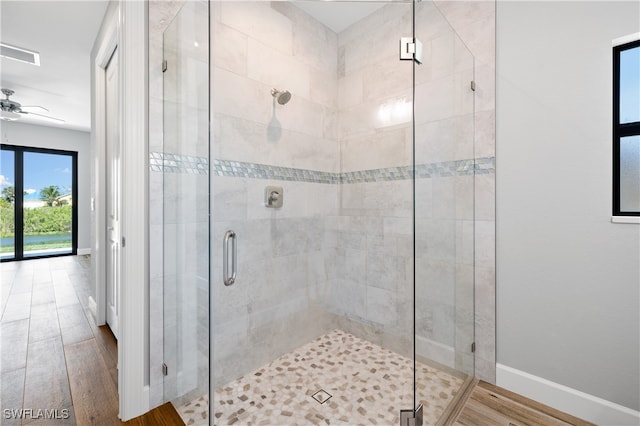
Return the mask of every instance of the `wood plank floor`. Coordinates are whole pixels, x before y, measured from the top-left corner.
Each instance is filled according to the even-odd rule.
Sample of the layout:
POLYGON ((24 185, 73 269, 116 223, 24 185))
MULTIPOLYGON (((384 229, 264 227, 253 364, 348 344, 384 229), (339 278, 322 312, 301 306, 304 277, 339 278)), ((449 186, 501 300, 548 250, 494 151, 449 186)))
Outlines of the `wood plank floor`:
POLYGON ((582 426, 593 426, 592 424, 507 390, 485 382, 480 381, 475 386, 463 406, 454 422, 449 424, 469 426, 518 426, 523 425, 538 426, 565 426, 569 425, 582 426))
POLYGON ((90 289, 90 260, 88 256, 67 256, 0 264, 0 409, 2 425, 98 425, 171 426, 184 424, 172 405, 167 403, 142 416, 124 423, 118 419, 117 368, 117 342, 107 326, 97 327, 88 308, 90 289), (48 412, 49 418, 36 410, 57 410, 48 412), (17 415, 21 409, 30 410, 17 415), (14 410, 7 415, 5 409, 14 410))
MULTIPOLYGON (((0 393, 1 425, 96 425, 171 426, 184 424, 171 404, 167 403, 142 416, 124 423, 118 419, 117 375, 117 343, 107 326, 97 327, 88 308, 90 261, 86 255, 53 258, 0 264, 0 393), (6 418, 5 410, 33 409, 33 414, 21 418, 6 418), (58 419, 34 419, 38 409, 57 410, 58 419)), ((444 424, 471 426, 568 425, 591 425, 586 422, 485 382, 479 382, 473 386, 450 412, 449 418, 444 424)))

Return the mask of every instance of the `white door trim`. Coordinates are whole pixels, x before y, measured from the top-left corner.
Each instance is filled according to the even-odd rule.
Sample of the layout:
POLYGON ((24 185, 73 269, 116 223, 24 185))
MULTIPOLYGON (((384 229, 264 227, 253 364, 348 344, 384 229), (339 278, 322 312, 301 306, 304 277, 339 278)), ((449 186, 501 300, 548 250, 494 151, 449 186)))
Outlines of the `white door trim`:
POLYGON ((92 257, 94 264, 94 280, 96 287, 95 313, 97 325, 104 325, 106 321, 106 283, 105 279, 106 273, 105 257, 106 237, 106 172, 105 168, 106 156, 106 129, 105 112, 106 92, 105 88, 106 76, 106 68, 110 59, 118 44, 118 23, 117 14, 114 18, 105 23, 106 29, 94 63, 94 97, 95 120, 93 128, 94 172, 94 198, 92 208, 95 216, 94 233, 94 243, 92 257))
POLYGON ((105 30, 97 52, 94 64, 94 106, 95 118, 93 131, 94 153, 94 243, 93 252, 96 289, 95 310, 96 320, 99 325, 105 324, 106 310, 105 253, 106 244, 105 109, 105 68, 114 50, 118 47, 119 56, 120 98, 120 118, 122 153, 122 235, 126 240, 126 245, 121 251, 121 280, 118 352, 118 375, 119 417, 125 421, 143 414, 149 410, 148 288, 148 220, 147 191, 148 184, 147 107, 147 2, 120 0, 116 3, 118 9, 111 20, 103 24, 105 30))
POLYGON ((121 249, 122 257, 121 261, 122 275, 120 298, 120 331, 118 353, 120 366, 118 371, 120 407, 120 418, 125 421, 149 411, 149 370, 148 237, 148 38, 148 2, 120 0, 120 80, 122 168, 122 235, 126 242, 121 249))
POLYGON ((121 105, 119 101, 118 79, 119 75, 119 52, 116 48, 106 68, 106 121, 107 125, 106 132, 106 221, 107 229, 106 233, 107 243, 105 253, 106 265, 106 321, 115 337, 119 338, 119 324, 118 320, 120 284, 121 280, 120 265, 121 260, 120 249, 120 237, 121 231, 120 227, 121 205, 121 151, 119 118, 121 105))

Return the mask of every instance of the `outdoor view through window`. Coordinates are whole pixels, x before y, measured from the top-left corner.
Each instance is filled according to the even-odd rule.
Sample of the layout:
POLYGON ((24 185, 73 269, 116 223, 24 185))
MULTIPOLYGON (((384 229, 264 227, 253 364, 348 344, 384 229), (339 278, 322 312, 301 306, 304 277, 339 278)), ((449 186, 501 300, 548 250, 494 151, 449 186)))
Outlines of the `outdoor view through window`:
POLYGON ((0 158, 0 186, 1 190, 0 207, 0 257, 6 259, 73 253, 73 175, 74 159, 72 154, 54 153, 50 151, 32 151, 18 147, 3 147, 0 158))

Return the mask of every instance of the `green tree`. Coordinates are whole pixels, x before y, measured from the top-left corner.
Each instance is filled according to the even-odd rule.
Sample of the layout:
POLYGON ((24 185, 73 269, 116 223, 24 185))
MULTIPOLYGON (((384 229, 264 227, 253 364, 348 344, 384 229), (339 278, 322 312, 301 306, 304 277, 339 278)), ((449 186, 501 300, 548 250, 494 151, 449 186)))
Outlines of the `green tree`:
POLYGON ((0 237, 11 236, 14 234, 14 207, 12 203, 4 197, 0 197, 0 237))
POLYGON ((2 189, 2 198, 12 204, 15 202, 15 187, 11 186, 2 189))
POLYGON ((51 185, 40 190, 40 200, 44 201, 48 207, 53 206, 56 201, 61 195, 59 187, 55 185, 51 185))
POLYGON ((70 232, 72 225, 72 205, 63 206, 43 207, 24 210, 24 216, 23 221, 24 233, 29 235, 53 233, 70 232))

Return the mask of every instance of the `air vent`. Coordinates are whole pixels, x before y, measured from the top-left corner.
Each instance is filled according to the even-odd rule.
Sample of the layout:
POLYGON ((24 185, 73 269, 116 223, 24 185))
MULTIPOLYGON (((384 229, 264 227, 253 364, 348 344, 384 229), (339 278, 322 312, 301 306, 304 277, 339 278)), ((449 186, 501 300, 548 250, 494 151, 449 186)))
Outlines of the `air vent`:
POLYGON ((40 66, 39 53, 0 42, 0 56, 6 58, 38 66, 40 66))

